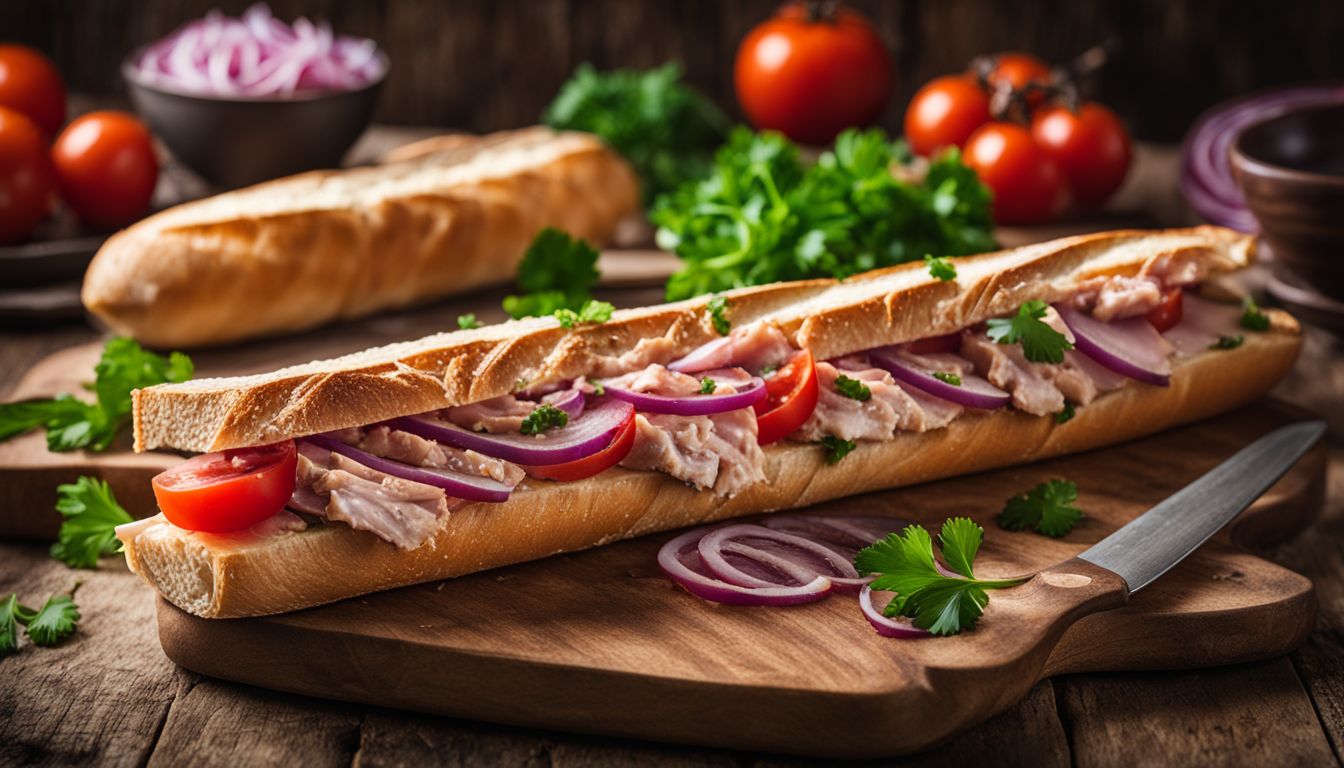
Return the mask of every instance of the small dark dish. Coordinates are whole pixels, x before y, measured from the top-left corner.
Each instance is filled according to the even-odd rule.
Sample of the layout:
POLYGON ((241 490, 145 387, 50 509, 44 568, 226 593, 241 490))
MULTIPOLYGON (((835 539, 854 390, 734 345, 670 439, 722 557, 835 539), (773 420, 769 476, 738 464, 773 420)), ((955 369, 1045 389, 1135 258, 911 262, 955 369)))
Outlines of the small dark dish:
POLYGON ((1249 126, 1233 141, 1230 161, 1250 207, 1277 259, 1307 285, 1324 294, 1339 299, 1344 298, 1344 105, 1303 108, 1249 126))
POLYGON ((379 89, 389 70, 387 56, 380 51, 381 75, 360 89, 259 97, 204 96, 147 84, 134 67, 142 52, 136 50, 121 67, 135 107, 176 158, 210 182, 223 188, 233 188, 309 170, 339 167, 342 157, 369 124, 379 89))

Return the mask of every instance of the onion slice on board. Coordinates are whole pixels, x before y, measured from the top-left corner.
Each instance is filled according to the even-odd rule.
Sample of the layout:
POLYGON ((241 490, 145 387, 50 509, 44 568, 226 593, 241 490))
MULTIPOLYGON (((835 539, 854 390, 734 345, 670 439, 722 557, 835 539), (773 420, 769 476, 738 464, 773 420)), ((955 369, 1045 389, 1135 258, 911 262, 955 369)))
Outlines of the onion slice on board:
POLYGON ((709 574, 723 581, 740 586, 762 588, 807 584, 819 576, 827 579, 836 587, 853 590, 872 580, 861 576, 850 562, 830 547, 790 533, 752 524, 735 524, 716 529, 704 535, 697 546, 701 564, 709 574), (766 574, 758 576, 731 561, 729 555, 738 560, 745 559, 765 567, 766 574), (792 583, 780 583, 780 577, 792 583))
POLYGON ((426 415, 396 418, 386 422, 390 427, 462 449, 471 450, 500 459, 526 465, 552 465, 578 460, 601 450, 610 444, 622 425, 633 415, 634 407, 627 402, 603 398, 565 426, 536 435, 524 435, 520 433, 478 433, 426 415))
POLYGON ((1170 384, 1171 367, 1169 356, 1173 348, 1144 317, 1134 317, 1103 322, 1081 311, 1063 304, 1056 304, 1055 309, 1075 336, 1077 350, 1105 367, 1134 379, 1159 386, 1166 386, 1170 384))
POLYGON ((899 355, 896 347, 884 347, 868 351, 868 357, 873 364, 889 372, 898 380, 915 387, 931 395, 968 407, 980 409, 995 409, 1008 405, 1011 401, 1011 395, 975 374, 960 375, 961 385, 955 385, 936 378, 933 372, 915 364, 899 355))
POLYGON ((831 592, 832 584, 828 579, 820 576, 805 585, 791 587, 777 586, 758 588, 743 587, 722 581, 705 573, 699 559, 698 543, 705 534, 705 529, 699 528, 673 538, 660 549, 657 559, 660 567, 667 576, 695 596, 718 603, 751 606, 785 606, 811 602, 825 598, 831 592))
POLYGON ((299 440, 329 451, 340 454, 364 466, 391 476, 440 488, 451 496, 473 501, 492 502, 502 502, 508 500, 513 487, 488 477, 463 473, 445 469, 417 467, 373 455, 326 435, 313 435, 299 440))
MULTIPOLYGON (((761 377, 752 376, 746 386, 735 392, 727 394, 699 394, 680 396, 668 396, 632 391, 604 382, 605 394, 632 404, 639 412, 685 416, 711 415, 751 407, 768 396, 765 384, 761 377)), ((737 382, 724 382, 737 386, 737 382)))
POLYGON ((919 638, 930 637, 931 633, 915 626, 912 619, 905 617, 886 617, 879 608, 874 607, 871 585, 866 584, 861 587, 859 595, 860 608, 864 616, 879 634, 886 637, 909 638, 919 638))

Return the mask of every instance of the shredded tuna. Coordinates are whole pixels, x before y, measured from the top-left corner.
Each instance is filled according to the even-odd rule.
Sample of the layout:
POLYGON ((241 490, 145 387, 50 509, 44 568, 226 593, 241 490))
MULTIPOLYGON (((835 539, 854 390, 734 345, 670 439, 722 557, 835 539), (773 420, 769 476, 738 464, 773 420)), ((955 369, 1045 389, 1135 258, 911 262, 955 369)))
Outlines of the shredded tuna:
POLYGON ((537 407, 535 403, 519 399, 513 395, 509 394, 476 403, 446 409, 443 413, 446 418, 457 425, 470 430, 496 433, 519 432, 523 421, 537 407))
POLYGON ((778 367, 788 361, 797 350, 791 345, 783 333, 774 325, 761 321, 737 328, 730 333, 731 345, 731 365, 738 366, 749 371, 759 371, 768 366, 778 367))
POLYGON ((897 430, 921 432, 944 427, 962 412, 961 406, 923 393, 895 381, 889 372, 873 367, 865 355, 854 355, 831 362, 817 363, 819 394, 817 407, 793 437, 805 441, 815 441, 829 435, 849 440, 890 440, 897 430), (841 373, 864 384, 872 394, 869 400, 861 401, 847 397, 836 390, 835 381, 841 373))
POLYGON ((389 476, 338 455, 304 443, 298 458, 298 483, 326 500, 324 514, 327 519, 345 523, 356 529, 368 531, 405 550, 418 548, 432 538, 440 519, 449 514, 448 500, 442 489, 389 476))
POLYGON ((636 344, 635 348, 618 356, 599 356, 594 361, 594 366, 590 375, 597 378, 602 378, 620 375, 635 370, 643 369, 653 364, 663 364, 671 361, 677 350, 677 346, 671 339, 659 337, 642 339, 636 344))
POLYGON ((1019 344, 999 344, 980 333, 966 333, 962 341, 962 355, 973 362, 978 372, 996 386, 1010 393, 1013 406, 1036 416, 1061 412, 1066 401, 1085 406, 1100 395, 1124 385, 1127 380, 1103 367, 1076 351, 1067 351, 1061 364, 1035 363, 1026 360, 1019 344))
POLYGON ((438 443, 404 431, 391 429, 385 426, 377 426, 362 430, 357 430, 344 441, 374 455, 417 466, 449 469, 463 473, 487 476, 512 486, 521 481, 526 472, 518 465, 469 450, 463 450, 438 443))
POLYGON ((1094 278, 1084 282, 1080 287, 1080 291, 1072 301, 1078 309, 1088 312, 1096 318, 1105 322, 1115 319, 1144 315, 1162 302, 1162 286, 1160 280, 1150 277, 1131 277, 1116 275, 1094 278))
POLYGON ((1196 258, 1162 255, 1145 265, 1140 272, 1140 276, 1147 276, 1157 279, 1163 286, 1187 286, 1202 282, 1208 277, 1209 271, 1206 263, 1196 258))

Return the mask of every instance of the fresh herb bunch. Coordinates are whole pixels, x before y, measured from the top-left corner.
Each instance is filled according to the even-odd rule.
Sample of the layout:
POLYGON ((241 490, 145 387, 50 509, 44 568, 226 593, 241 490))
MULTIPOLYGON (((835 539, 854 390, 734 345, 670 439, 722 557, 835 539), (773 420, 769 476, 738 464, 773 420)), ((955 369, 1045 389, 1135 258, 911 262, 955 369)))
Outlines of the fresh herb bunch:
POLYGON ((20 603, 16 594, 11 594, 0 600, 0 656, 16 652, 19 644, 18 625, 24 625, 25 633, 34 644, 40 646, 51 646, 57 644, 75 631, 80 615, 73 598, 78 585, 68 594, 59 594, 49 597, 40 609, 32 609, 20 603))
POLYGON ((190 379, 194 371, 192 360, 178 351, 166 357, 147 351, 131 338, 116 337, 108 341, 95 368, 95 381, 86 387, 96 395, 92 404, 65 393, 49 400, 32 400, 0 405, 0 442, 38 427, 45 427, 49 450, 56 452, 86 448, 96 451, 105 450, 130 418, 132 406, 131 390, 169 382, 180 382, 190 379))
POLYGON ((1017 531, 1032 528, 1047 536, 1058 538, 1070 532, 1083 516, 1083 512, 1073 505, 1078 497, 1076 483, 1061 479, 1052 479, 1038 485, 1029 491, 1009 498, 997 519, 997 523, 1006 530, 1017 531))
POLYGON ((951 518, 944 522, 939 537, 940 550, 946 564, 964 579, 946 575, 935 565, 931 536, 921 525, 909 525, 900 534, 892 533, 856 554, 854 565, 861 575, 879 574, 871 585, 872 590, 893 592, 897 594, 883 610, 888 617, 901 616, 913 617, 915 625, 937 635, 952 635, 975 627, 989 599, 987 591, 1014 586, 1026 579, 982 580, 974 576, 973 563, 983 540, 983 529, 969 518, 951 518))
POLYGON ((710 173, 714 149, 722 143, 730 125, 725 115, 697 91, 681 82, 680 65, 672 62, 648 71, 626 70, 599 72, 587 64, 581 65, 563 86, 543 116, 543 122, 555 128, 591 132, 601 137, 632 164, 642 181, 645 204, 651 203, 655 197, 710 173))
POLYGON ((889 142, 882 130, 848 130, 837 138, 835 147, 810 168, 801 161, 798 148, 778 133, 736 128, 716 155, 713 174, 658 199, 651 212, 661 247, 674 251, 686 263, 667 283, 667 299, 674 300, 747 285, 820 277, 845 277, 868 269, 922 259, 926 254, 961 255, 993 249, 990 193, 953 149, 932 161, 922 182, 908 182, 893 175, 892 168, 904 154, 902 145, 889 142))
POLYGON ((573 238, 559 229, 548 227, 539 232, 525 253, 516 271, 516 283, 526 294, 506 296, 503 301, 503 308, 512 318, 552 315, 558 310, 580 311, 591 299, 590 290, 598 282, 599 274, 597 267, 598 251, 581 238, 573 238))

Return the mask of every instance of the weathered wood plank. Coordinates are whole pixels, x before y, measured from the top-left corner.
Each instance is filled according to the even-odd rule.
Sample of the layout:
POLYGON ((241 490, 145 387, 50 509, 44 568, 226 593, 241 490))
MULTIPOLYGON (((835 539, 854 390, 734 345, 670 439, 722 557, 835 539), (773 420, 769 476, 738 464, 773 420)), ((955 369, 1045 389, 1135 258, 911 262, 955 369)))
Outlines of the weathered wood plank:
POLYGON ((358 768, 444 765, 457 766, 507 765, 522 768, 546 768, 549 764, 548 755, 549 743, 533 732, 396 712, 374 708, 366 714, 361 727, 359 747, 352 764, 358 768))

